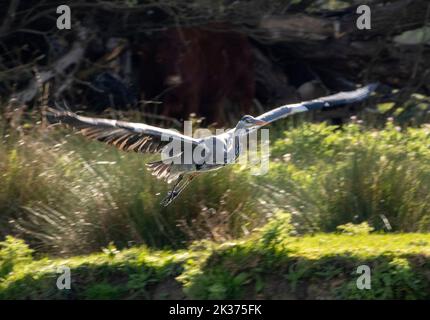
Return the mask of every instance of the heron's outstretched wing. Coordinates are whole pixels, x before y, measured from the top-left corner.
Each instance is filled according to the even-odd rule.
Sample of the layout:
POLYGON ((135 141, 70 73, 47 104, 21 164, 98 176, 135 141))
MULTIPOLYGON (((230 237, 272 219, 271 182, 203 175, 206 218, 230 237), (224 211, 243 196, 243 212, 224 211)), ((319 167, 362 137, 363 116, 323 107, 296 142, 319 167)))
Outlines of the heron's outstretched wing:
POLYGON ((291 104, 279 107, 263 114, 257 117, 257 119, 262 120, 269 123, 286 117, 292 114, 325 108, 326 107, 332 107, 338 105, 347 104, 357 102, 363 100, 369 96, 376 88, 379 84, 371 84, 355 90, 354 91, 342 92, 332 95, 309 101, 299 103, 295 104, 291 104))
POLYGON ((79 130, 85 136, 92 139, 107 143, 125 151, 132 151, 146 153, 157 153, 161 152, 164 146, 173 141, 180 143, 189 144, 193 146, 197 145, 198 140, 188 136, 183 135, 175 131, 161 128, 140 123, 136 123, 98 118, 80 116, 68 111, 60 111, 49 108, 46 114, 48 121, 52 123, 63 123, 71 126, 79 130))

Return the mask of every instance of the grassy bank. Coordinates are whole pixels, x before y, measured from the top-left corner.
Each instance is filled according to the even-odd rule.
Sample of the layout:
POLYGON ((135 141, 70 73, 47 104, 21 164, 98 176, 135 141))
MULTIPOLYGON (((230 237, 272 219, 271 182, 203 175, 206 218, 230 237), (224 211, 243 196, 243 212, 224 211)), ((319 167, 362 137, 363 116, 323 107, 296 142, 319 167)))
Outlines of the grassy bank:
POLYGON ((195 243, 188 250, 170 251, 151 250, 143 246, 120 251, 111 246, 96 254, 65 259, 43 259, 33 260, 24 243, 12 238, 2 245, 0 253, 0 298, 7 299, 201 299, 252 299, 256 298, 275 299, 430 299, 430 234, 369 234, 357 231, 356 226, 349 232, 338 234, 319 234, 300 237, 290 237, 289 215, 280 214, 261 230, 246 239, 225 243, 221 245, 206 241, 195 243), (371 290, 357 290, 357 267, 365 264, 371 269, 371 290), (71 268, 71 290, 57 290, 56 283, 59 269, 62 265, 71 268))

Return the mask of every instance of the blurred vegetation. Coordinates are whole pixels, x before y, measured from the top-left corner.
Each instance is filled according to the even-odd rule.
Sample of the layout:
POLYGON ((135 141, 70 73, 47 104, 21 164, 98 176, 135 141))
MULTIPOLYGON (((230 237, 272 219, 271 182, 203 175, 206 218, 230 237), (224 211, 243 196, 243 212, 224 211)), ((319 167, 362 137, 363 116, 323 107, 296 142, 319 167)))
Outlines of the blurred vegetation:
POLYGON ((271 190, 279 190, 273 195, 279 198, 278 203, 285 205, 288 210, 293 213, 293 219, 302 231, 335 231, 337 226, 351 222, 358 223, 368 221, 376 230, 387 229, 406 232, 429 231, 430 161, 430 128, 425 125, 419 128, 399 128, 389 121, 384 128, 379 130, 369 129, 362 125, 353 123, 340 128, 323 124, 306 124, 298 128, 285 132, 284 139, 277 140, 271 149, 274 160, 268 174, 261 177, 261 184, 267 184, 271 190))
MULTIPOLYGON (((367 222, 376 231, 405 232, 428 232, 430 227, 430 128, 426 125, 414 128, 401 128, 389 121, 384 128, 372 129, 356 121, 341 128, 324 124, 302 124, 287 130, 271 129, 271 160, 269 173, 259 176, 252 176, 250 170, 239 165, 198 177, 176 202, 167 208, 161 207, 159 202, 170 186, 158 181, 147 172, 144 164, 152 158, 136 154, 123 153, 99 143, 86 140, 63 129, 44 129, 40 126, 21 125, 19 130, 7 126, 7 121, 1 121, 2 141, 0 145, 0 236, 13 235, 23 239, 40 254, 69 255, 96 252, 112 243, 120 249, 139 244, 157 248, 183 249, 192 241, 205 239, 220 243, 249 235, 280 210, 291 213, 291 220, 296 234, 337 231, 339 225, 367 222)), ((271 244, 271 237, 265 240, 271 244)))
POLYGON ((123 153, 96 142, 91 142, 73 134, 69 136, 66 130, 46 130, 32 127, 22 135, 10 128, 4 132, 0 150, 0 232, 2 236, 10 234, 19 235, 40 251, 64 255, 97 251, 112 241, 120 248, 135 244, 144 244, 157 247, 182 247, 190 240, 205 238, 222 241, 248 232, 265 221, 253 200, 258 191, 252 188, 247 174, 235 174, 235 169, 226 169, 213 174, 203 175, 195 181, 174 205, 164 208, 158 204, 171 186, 152 177, 145 167, 145 163, 154 158, 146 157, 140 154, 123 153))
MULTIPOLYGON (((12 260, 12 270, 0 277, 0 298, 5 299, 182 299, 190 298, 205 299, 371 299, 430 299, 430 280, 428 272, 430 265, 430 234, 319 234, 300 237, 287 236, 293 230, 289 214, 278 212, 275 218, 264 227, 244 239, 217 244, 210 241, 195 242, 188 250, 169 251, 152 250, 145 247, 137 247, 120 251, 112 245, 101 253, 65 259, 41 259, 23 264, 18 260, 12 260), (358 277, 357 268, 364 264, 371 268, 371 290, 358 290, 356 284, 358 277), (55 285, 59 274, 58 269, 63 266, 71 268, 71 290, 58 290, 55 285)), ((0 261, 5 256, 4 252, 16 252, 13 256, 19 256, 23 243, 10 237, 7 242, 1 244, 0 261)))

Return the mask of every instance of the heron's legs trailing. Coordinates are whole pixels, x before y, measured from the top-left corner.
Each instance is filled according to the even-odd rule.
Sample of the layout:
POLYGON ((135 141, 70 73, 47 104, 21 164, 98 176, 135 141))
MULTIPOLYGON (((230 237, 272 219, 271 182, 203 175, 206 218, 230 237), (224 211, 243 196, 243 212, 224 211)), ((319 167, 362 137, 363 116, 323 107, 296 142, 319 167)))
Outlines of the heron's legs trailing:
POLYGON ((179 176, 179 177, 172 189, 172 190, 168 192, 167 196, 161 201, 162 206, 167 206, 179 195, 196 176, 196 174, 192 174, 186 177, 185 181, 184 179, 184 175, 183 174, 179 176))

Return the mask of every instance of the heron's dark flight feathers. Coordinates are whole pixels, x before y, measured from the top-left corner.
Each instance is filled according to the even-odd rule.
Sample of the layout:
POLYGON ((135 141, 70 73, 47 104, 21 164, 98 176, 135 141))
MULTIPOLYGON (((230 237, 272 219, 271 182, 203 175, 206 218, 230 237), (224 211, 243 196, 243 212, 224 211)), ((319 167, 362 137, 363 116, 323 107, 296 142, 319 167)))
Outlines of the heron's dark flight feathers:
POLYGON ((131 151, 145 153, 160 153, 165 145, 174 140, 195 145, 197 144, 197 140, 174 131, 160 128, 140 123, 135 123, 123 121, 80 116, 72 112, 66 111, 60 111, 50 108, 46 114, 48 121, 52 123, 62 123, 78 129, 82 135, 92 139, 107 143, 125 151, 131 151))

